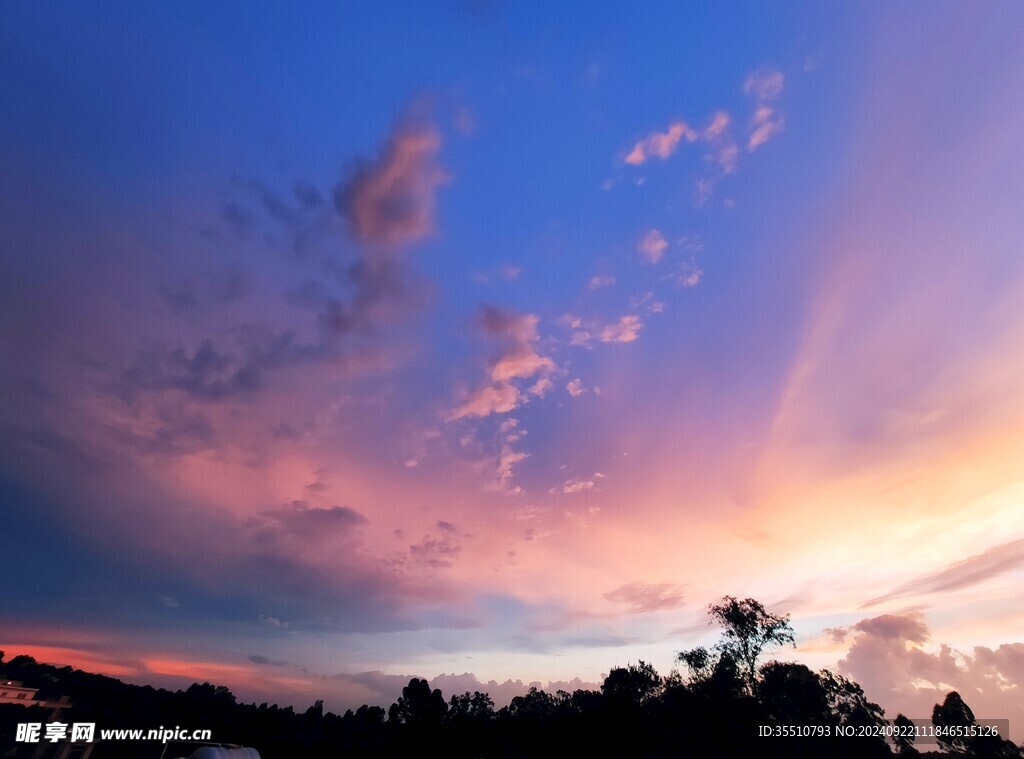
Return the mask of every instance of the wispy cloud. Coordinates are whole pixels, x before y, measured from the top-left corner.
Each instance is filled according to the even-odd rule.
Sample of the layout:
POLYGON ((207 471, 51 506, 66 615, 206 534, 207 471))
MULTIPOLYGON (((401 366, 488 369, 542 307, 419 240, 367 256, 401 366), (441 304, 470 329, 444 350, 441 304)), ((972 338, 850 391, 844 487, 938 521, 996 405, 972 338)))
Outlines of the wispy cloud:
POLYGON ((615 322, 603 325, 595 322, 587 321, 580 317, 566 314, 560 321, 570 330, 570 344, 584 346, 594 342, 615 343, 626 343, 635 341, 644 325, 640 316, 636 314, 626 314, 615 322))
POLYGON ((749 125, 749 133, 746 151, 751 152, 767 142, 783 130, 784 120, 778 115, 772 102, 778 99, 784 88, 784 75, 776 70, 764 69, 750 75, 744 85, 744 92, 754 100, 755 110, 749 125))
POLYGON ((664 277, 665 281, 670 281, 678 287, 687 288, 696 286, 701 282, 704 273, 703 269, 699 266, 692 259, 678 263, 669 274, 664 277))
POLYGON ((590 477, 573 477, 565 481, 560 485, 549 489, 549 494, 576 494, 591 491, 598 489, 598 483, 606 476, 600 472, 596 472, 590 477))
POLYGON ((783 73, 772 69, 761 69, 749 75, 744 84, 743 92, 759 102, 763 102, 777 99, 783 92, 785 82, 783 73))
POLYGON ((682 586, 671 583, 655 583, 631 582, 602 595, 606 600, 626 605, 630 614, 644 614, 658 611, 678 608, 684 604, 685 600, 682 586))
POLYGON ((707 140, 714 140, 721 137, 731 122, 731 118, 727 111, 717 111, 712 118, 711 122, 703 131, 703 137, 707 140))
POLYGON ((950 565, 943 569, 923 576, 902 585, 882 596, 869 600, 860 608, 870 608, 894 599, 934 593, 946 593, 966 589, 1024 565, 1024 538, 999 545, 950 565))

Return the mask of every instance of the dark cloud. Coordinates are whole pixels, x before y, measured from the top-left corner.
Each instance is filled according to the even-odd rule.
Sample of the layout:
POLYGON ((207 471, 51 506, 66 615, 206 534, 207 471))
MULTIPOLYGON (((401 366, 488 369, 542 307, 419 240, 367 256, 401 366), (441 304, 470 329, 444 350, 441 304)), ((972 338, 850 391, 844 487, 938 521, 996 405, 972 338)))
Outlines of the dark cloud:
POLYGON ((341 532, 346 533, 354 528, 367 524, 367 519, 355 510, 344 506, 334 506, 326 508, 311 507, 303 501, 296 501, 286 507, 262 512, 250 523, 257 526, 272 524, 275 535, 283 534, 289 536, 304 539, 320 538, 341 532))
POLYGON ((254 663, 264 665, 280 667, 281 666, 287 666, 289 662, 281 660, 272 660, 265 656, 261 655, 249 655, 248 660, 254 663))
POLYGON ((294 197, 298 203, 298 207, 293 207, 279 194, 257 179, 237 177, 233 178, 237 184, 253 194, 265 212, 277 222, 286 227, 293 228, 298 224, 304 211, 310 210, 319 205, 320 192, 312 185, 301 181, 295 183, 292 189, 294 197))
POLYGON ((114 432, 115 437, 141 451, 147 453, 177 454, 194 452, 215 448, 220 445, 220 441, 209 418, 203 413, 186 408, 183 404, 164 401, 155 405, 151 411, 155 423, 146 435, 136 434, 132 431, 120 428, 114 432))
POLYGON ((453 539, 445 538, 426 538, 421 542, 409 546, 409 557, 412 563, 421 565, 431 568, 448 568, 452 566, 455 558, 462 549, 453 539))
POLYGON ((343 301, 333 297, 326 297, 320 319, 320 323, 329 335, 371 331, 376 326, 406 314, 413 303, 413 289, 409 287, 407 267, 397 259, 368 257, 359 259, 348 268, 347 275, 353 290, 350 300, 343 301))
POLYGON ((440 148, 440 135, 431 127, 405 126, 397 128, 382 148, 376 160, 360 163, 347 180, 337 186, 334 193, 335 208, 348 222, 352 235, 356 240, 373 246, 394 247, 411 244, 430 234, 434 227, 435 190, 447 179, 435 160, 440 148))
POLYGON ((1024 538, 999 545, 950 565, 944 569, 921 577, 904 584, 889 593, 866 602, 861 608, 868 608, 896 598, 925 594, 957 591, 976 585, 994 577, 1024 565, 1024 538))
POLYGON ((221 215, 232 231, 238 236, 244 238, 248 237, 251 226, 251 217, 249 213, 234 203, 228 203, 223 207, 221 215))
POLYGON ((300 180, 293 185, 293 193, 300 206, 305 210, 312 210, 322 205, 324 201, 323 197, 318 188, 307 182, 300 180))
POLYGON ((161 282, 156 286, 161 299, 172 314, 177 314, 195 309, 199 304, 199 298, 194 280, 186 280, 174 283, 161 282))
POLYGON ((297 358, 303 354, 302 349, 297 345, 291 332, 276 334, 256 329, 243 329, 234 335, 233 345, 227 347, 219 346, 210 338, 205 339, 191 352, 181 346, 163 346, 144 351, 136 365, 124 372, 116 387, 129 396, 140 390, 177 390, 197 399, 216 400, 252 394, 261 387, 266 370, 297 358))
POLYGON ((157 282, 157 290, 161 299, 172 314, 179 314, 194 311, 202 311, 212 306, 225 304, 247 297, 250 287, 250 277, 248 271, 238 263, 224 264, 213 272, 211 276, 200 284, 195 278, 180 279, 172 282, 164 281, 157 282))
POLYGON ((226 304, 243 298, 248 295, 250 288, 250 277, 248 271, 238 263, 229 263, 217 269, 207 283, 207 297, 212 304, 226 304))

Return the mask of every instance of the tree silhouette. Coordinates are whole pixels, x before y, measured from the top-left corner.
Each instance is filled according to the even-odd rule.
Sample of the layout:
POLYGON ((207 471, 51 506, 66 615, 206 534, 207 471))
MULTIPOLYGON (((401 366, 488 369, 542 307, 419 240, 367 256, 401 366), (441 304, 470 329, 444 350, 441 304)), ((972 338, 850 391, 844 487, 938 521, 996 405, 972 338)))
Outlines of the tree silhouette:
MULTIPOLYGON (((825 670, 814 672, 802 664, 770 661, 759 667, 752 682, 748 667, 771 646, 793 641, 787 618, 768 614, 758 602, 725 597, 710 613, 725 629, 722 642, 710 648, 696 648, 677 655, 690 677, 675 673, 664 679, 646 661, 611 669, 600 690, 548 693, 534 687, 496 713, 490 695, 478 692, 453 695, 449 702, 425 680, 413 678, 389 711, 366 704, 341 716, 327 712, 320 700, 307 709, 239 703, 229 689, 204 682, 176 692, 126 684, 109 677, 39 664, 26 655, 0 661, 0 677, 20 680, 51 698, 67 694, 72 703, 67 721, 94 722, 111 728, 199 724, 210 727, 219 740, 253 746, 265 756, 343 756, 355 759, 403 759, 437 747, 450 759, 562 759, 568 755, 625 756, 652 759, 713 756, 728 759, 878 759, 893 756, 892 745, 902 757, 918 755, 909 736, 887 744, 882 738, 821 736, 771 739, 758 736, 761 725, 824 725, 852 727, 882 724, 884 715, 855 682, 825 670)), ((941 744, 968 759, 1022 759, 1020 749, 1001 737, 943 737, 941 744)), ((43 709, 0 703, 0 756, 16 755, 14 723, 46 720, 43 709)), ((957 693, 951 693, 932 715, 937 726, 975 726, 974 715, 957 693)), ((126 741, 100 748, 96 757, 136 759, 152 746, 126 741)), ((901 714, 894 724, 910 725, 901 714)))
POLYGON ((857 727, 881 726, 885 724, 884 711, 879 705, 869 701, 858 684, 842 676, 834 674, 827 670, 822 670, 820 676, 827 695, 829 708, 842 725, 857 727))
POLYGON ((526 695, 514 697, 508 706, 503 708, 501 712, 511 718, 523 721, 538 722, 550 721, 556 714, 556 703, 554 697, 550 694, 531 685, 526 695))
POLYGON ((828 695, 820 677, 803 664, 770 662, 761 667, 761 678, 757 685, 757 696, 776 724, 807 725, 826 724, 829 714, 828 695))
POLYGON ((388 713, 390 721, 398 725, 407 725, 411 727, 426 728, 439 727, 447 711, 447 705, 439 688, 431 691, 428 681, 413 677, 408 685, 404 687, 398 701, 391 706, 388 713))
POLYGON ((494 701, 488 694, 477 692, 472 693, 466 692, 461 695, 452 695, 445 719, 446 723, 456 725, 468 723, 479 723, 492 721, 495 716, 494 701))
POLYGON ((932 717, 933 726, 945 729, 936 736, 939 745, 946 751, 974 759, 1017 759, 1024 755, 1024 751, 1010 741, 1000 736, 981 734, 973 735, 957 734, 957 728, 966 729, 977 728, 977 722, 973 712, 956 690, 948 693, 943 702, 934 706, 932 717))
POLYGON ((639 706, 659 692, 662 682, 660 677, 652 665, 641 660, 637 665, 629 665, 624 668, 619 667, 612 669, 601 686, 601 691, 612 704, 639 706))
POLYGON ((919 756, 919 751, 913 746, 915 739, 913 721, 901 713, 893 721, 894 726, 907 734, 897 734, 893 736, 893 741, 897 748, 899 757, 914 757, 919 756))
POLYGON ((789 624, 789 615, 780 616, 769 613, 762 604, 751 598, 739 600, 732 596, 724 596, 720 604, 709 605, 709 616, 723 626, 725 639, 718 645, 721 651, 730 655, 740 668, 748 689, 752 694, 755 685, 758 659, 768 649, 786 644, 795 644, 795 636, 789 624))
POLYGON ((939 745, 944 751, 961 753, 967 748, 969 741, 965 736, 955 734, 956 728, 968 728, 976 725, 975 715, 956 690, 947 694, 942 704, 936 704, 933 709, 932 718, 933 725, 937 728, 943 728, 942 732, 936 736, 939 745), (947 734, 951 727, 954 734, 947 734))
POLYGON ((716 663, 711 653, 705 647, 698 647, 693 649, 682 651, 677 654, 676 660, 689 670, 691 681, 698 682, 707 680, 713 672, 716 663))

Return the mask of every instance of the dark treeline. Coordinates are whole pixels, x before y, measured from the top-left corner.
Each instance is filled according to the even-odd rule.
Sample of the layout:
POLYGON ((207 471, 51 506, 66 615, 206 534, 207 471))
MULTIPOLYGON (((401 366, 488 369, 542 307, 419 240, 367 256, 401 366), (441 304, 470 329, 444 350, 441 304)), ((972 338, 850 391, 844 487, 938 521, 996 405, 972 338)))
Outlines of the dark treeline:
MULTIPOLYGON (((305 757, 404 757, 428 753, 455 759, 588 756, 669 757, 801 757, 856 758, 928 756, 918 750, 939 749, 965 757, 1024 757, 1022 749, 1002 738, 952 738, 916 747, 911 739, 888 743, 880 737, 760 737, 763 727, 798 725, 865 728, 888 724, 882 709, 868 700, 858 684, 828 671, 814 672, 802 664, 760 660, 772 648, 794 642, 788 618, 769 614, 759 602, 728 597, 708 608, 712 620, 722 626, 722 639, 711 649, 698 648, 678 653, 681 669, 663 677, 644 661, 612 669, 598 690, 548 693, 534 688, 499 710, 487 693, 463 693, 448 698, 421 679, 413 678, 390 709, 365 705, 340 715, 325 711, 321 700, 303 712, 271 705, 239 704, 227 688, 204 683, 176 692, 126 684, 109 677, 39 664, 25 655, 0 663, 0 676, 40 689, 40 698, 70 697, 75 706, 60 716, 63 722, 95 722, 98 729, 174 727, 211 729, 214 741, 252 746, 266 759, 305 757)), ((0 756, 29 756, 33 747, 14 743, 17 722, 49 722, 44 708, 0 705, 0 756)), ((954 692, 933 709, 932 724, 942 727, 968 727, 977 723, 968 705, 954 692)), ((158 757, 163 747, 156 743, 105 742, 97 747, 92 757, 158 757)), ((908 724, 901 714, 895 724, 908 724)))

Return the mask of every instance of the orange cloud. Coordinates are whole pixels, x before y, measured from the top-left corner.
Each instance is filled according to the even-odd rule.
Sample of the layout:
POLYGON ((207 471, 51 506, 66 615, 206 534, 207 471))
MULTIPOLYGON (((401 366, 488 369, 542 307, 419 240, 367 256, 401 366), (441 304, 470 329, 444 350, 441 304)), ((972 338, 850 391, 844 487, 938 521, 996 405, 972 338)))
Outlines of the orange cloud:
POLYGON ((15 656, 24 655, 32 657, 39 662, 59 666, 68 666, 86 671, 113 676, 137 676, 141 670, 124 662, 123 652, 119 651, 115 656, 76 648, 53 646, 2 642, 0 647, 5 653, 5 659, 9 660, 15 656))

